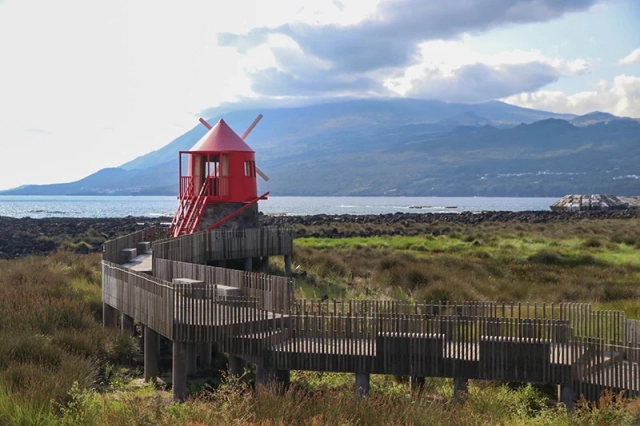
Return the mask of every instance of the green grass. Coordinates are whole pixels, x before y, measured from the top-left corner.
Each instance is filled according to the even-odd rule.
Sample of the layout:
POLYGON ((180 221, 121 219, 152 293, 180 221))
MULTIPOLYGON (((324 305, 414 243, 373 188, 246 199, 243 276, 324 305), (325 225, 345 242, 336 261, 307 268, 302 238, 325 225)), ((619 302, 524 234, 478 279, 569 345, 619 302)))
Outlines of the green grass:
POLYGON ((0 393, 18 401, 30 410, 40 410, 54 403, 63 403, 68 400, 68 392, 74 383, 81 389, 93 388, 101 382, 108 365, 132 358, 135 345, 123 344, 133 339, 128 336, 122 336, 112 330, 104 330, 98 321, 101 317, 100 259, 98 255, 81 256, 65 252, 61 252, 54 255, 45 257, 29 257, 12 261, 0 261, 0 393))
POLYGON ((640 318, 640 245, 635 244, 640 238, 639 220, 623 221, 584 221, 544 224, 483 223, 476 226, 457 224, 453 227, 430 224, 435 235, 382 236, 341 238, 305 237, 297 239, 293 265, 307 273, 297 281, 299 297, 352 299, 369 298, 416 300, 478 300, 560 302, 591 302, 597 306, 624 310, 629 318, 640 318))

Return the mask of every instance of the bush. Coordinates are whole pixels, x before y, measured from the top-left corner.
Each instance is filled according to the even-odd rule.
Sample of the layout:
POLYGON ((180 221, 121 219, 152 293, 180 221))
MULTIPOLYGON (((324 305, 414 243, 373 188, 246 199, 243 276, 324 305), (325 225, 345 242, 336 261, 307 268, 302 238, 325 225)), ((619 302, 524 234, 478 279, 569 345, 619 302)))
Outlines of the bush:
POLYGON ((595 237, 591 237, 583 242, 582 246, 589 248, 598 248, 602 246, 602 242, 597 238, 595 237))
POLYGON ((532 255, 527 258, 528 261, 531 262, 548 265, 555 265, 562 264, 564 260, 563 256, 558 252, 546 249, 543 249, 532 255))

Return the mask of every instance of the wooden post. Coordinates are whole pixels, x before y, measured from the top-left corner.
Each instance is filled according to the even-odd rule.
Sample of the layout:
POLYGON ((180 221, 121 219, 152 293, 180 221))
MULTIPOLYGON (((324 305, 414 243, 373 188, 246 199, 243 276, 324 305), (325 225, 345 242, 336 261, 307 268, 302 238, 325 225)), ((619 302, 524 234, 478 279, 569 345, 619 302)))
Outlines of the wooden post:
POLYGON ((290 370, 278 369, 275 373, 275 378, 277 385, 279 393, 285 393, 289 389, 290 383, 290 370))
POLYGON ((425 385, 425 377, 423 376, 411 376, 410 379, 410 386, 412 393, 421 394, 424 389, 425 385))
POLYGON ((181 342, 173 341, 172 379, 172 388, 173 400, 178 401, 185 401, 187 397, 187 343, 181 342))
POLYGON ((288 255, 284 255, 284 260, 285 272, 287 276, 290 276, 292 272, 292 258, 291 254, 286 254, 288 255))
POLYGON ((250 257, 249 257, 245 259, 244 266, 244 270, 250 272, 254 271, 253 270, 253 259, 250 257))
POLYGON ((275 377, 274 371, 270 369, 265 367, 263 362, 256 362, 256 388, 261 387, 266 387, 270 385, 275 377))
POLYGON ((262 269, 264 272, 268 271, 269 263, 269 256, 263 256, 263 260, 262 269))
POLYGON ((237 356, 229 354, 229 373, 230 375, 239 377, 243 375, 246 364, 245 360, 237 356))
POLYGON ((560 401, 564 404, 569 412, 573 411, 575 406, 575 394, 572 389, 571 384, 563 384, 559 386, 559 397, 560 401))
POLYGON ((117 310, 109 304, 103 302, 103 327, 108 328, 106 327, 117 328, 117 310))
POLYGON ((459 401, 467 394, 468 390, 468 380, 467 378, 463 378, 455 377, 454 380, 454 399, 458 400, 459 401))
POLYGON ((189 376, 195 376, 197 372, 197 365, 196 363, 197 359, 196 342, 190 342, 185 345, 187 345, 186 374, 189 376))
POLYGON ((133 334, 134 332, 134 319, 130 316, 123 313, 122 314, 121 327, 121 331, 124 335, 125 333, 129 334, 133 334))
POLYGON ((200 366, 202 370, 211 370, 212 364, 212 355, 213 353, 212 348, 213 344, 210 342, 202 342, 200 349, 200 366))
POLYGON ((144 329, 144 377, 147 382, 153 377, 158 375, 158 340, 158 333, 145 324, 144 329))
POLYGON ((355 389, 356 397, 360 398, 361 397, 367 396, 370 390, 370 374, 366 373, 356 373, 355 378, 355 389))

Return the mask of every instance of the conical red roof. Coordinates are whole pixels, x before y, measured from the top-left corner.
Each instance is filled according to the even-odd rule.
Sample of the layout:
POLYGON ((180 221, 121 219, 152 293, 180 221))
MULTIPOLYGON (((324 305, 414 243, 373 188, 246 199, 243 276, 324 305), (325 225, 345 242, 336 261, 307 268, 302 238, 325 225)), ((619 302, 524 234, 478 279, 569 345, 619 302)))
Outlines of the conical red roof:
POLYGON ((224 120, 220 119, 218 123, 214 126, 189 150, 192 152, 230 152, 235 151, 254 152, 248 144, 228 126, 224 120))

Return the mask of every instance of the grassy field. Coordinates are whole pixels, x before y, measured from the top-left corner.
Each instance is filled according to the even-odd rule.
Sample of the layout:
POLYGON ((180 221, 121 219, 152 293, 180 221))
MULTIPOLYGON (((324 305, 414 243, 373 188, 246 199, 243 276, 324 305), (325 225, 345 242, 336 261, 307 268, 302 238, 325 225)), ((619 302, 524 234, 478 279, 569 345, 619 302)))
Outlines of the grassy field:
MULTIPOLYGON (((0 262, 0 425, 161 425, 250 424, 256 425, 329 424, 522 425, 640 424, 640 401, 617 400, 605 394, 598 407, 582 402, 572 414, 553 402, 542 389, 471 380, 468 396, 462 401, 452 400, 452 382, 445 379, 429 379, 423 395, 412 395, 405 377, 373 376, 371 395, 358 401, 353 395, 353 375, 293 372, 291 390, 283 396, 253 389, 251 370, 242 380, 194 381, 190 383, 191 397, 184 405, 170 402, 170 386, 161 382, 142 384, 139 343, 136 338, 101 328, 100 255, 57 254, 0 262)), ((624 309, 629 316, 639 318, 640 224, 637 220, 620 221, 592 221, 538 225, 515 223, 486 223, 478 226, 440 225, 436 236, 429 232, 411 236, 331 239, 297 238, 293 266, 298 266, 297 289, 299 297, 386 298, 450 300, 463 299, 494 300, 591 301, 602 307, 624 309)), ((272 273, 282 273, 282 264, 275 258, 271 265, 272 273)))
POLYGON ((624 310, 630 318, 640 318, 640 220, 622 220, 581 221, 540 224, 514 223, 485 223, 475 226, 459 224, 432 227, 420 235, 340 238, 297 238, 293 266, 305 272, 296 280, 299 297, 324 298, 390 298, 421 301, 458 300, 567 302, 592 302, 597 308, 624 310))

